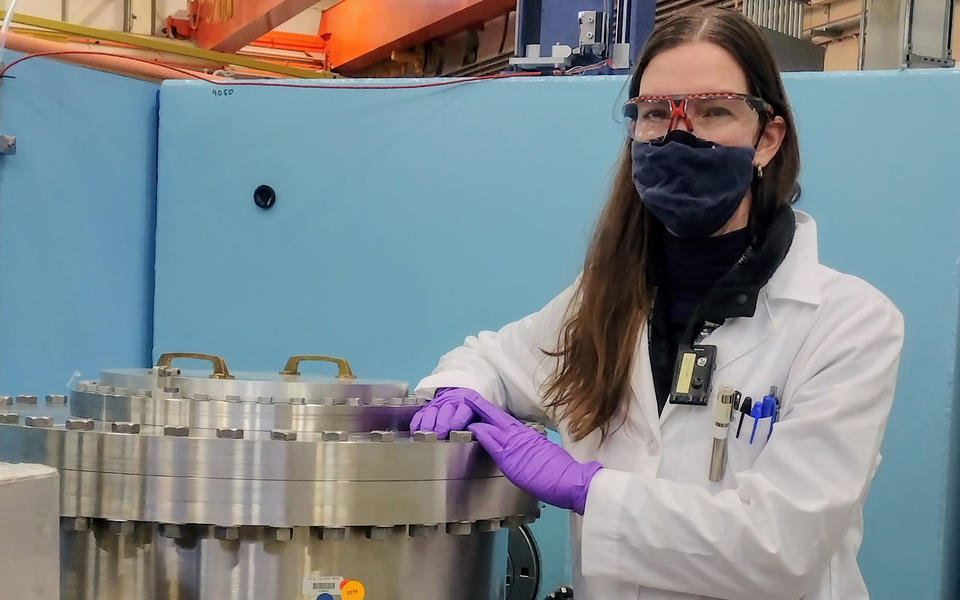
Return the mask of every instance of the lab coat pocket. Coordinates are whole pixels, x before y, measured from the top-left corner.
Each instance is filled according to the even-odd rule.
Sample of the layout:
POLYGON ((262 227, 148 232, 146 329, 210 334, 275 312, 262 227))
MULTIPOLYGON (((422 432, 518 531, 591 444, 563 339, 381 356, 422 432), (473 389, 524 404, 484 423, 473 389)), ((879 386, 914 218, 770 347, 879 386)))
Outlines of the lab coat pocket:
POLYGON ((764 447, 769 437, 772 417, 760 418, 745 415, 741 426, 737 423, 737 428, 733 430, 731 442, 731 461, 735 463, 735 467, 737 471, 750 469, 764 447))

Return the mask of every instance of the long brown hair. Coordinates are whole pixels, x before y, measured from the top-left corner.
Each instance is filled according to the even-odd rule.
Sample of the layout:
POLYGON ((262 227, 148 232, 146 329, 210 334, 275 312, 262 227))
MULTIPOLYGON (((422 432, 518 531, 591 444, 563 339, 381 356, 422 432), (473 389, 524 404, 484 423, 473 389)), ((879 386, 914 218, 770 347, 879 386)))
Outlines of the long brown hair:
MULTIPOLYGON (((543 351, 557 360, 557 369, 543 388, 550 405, 568 424, 570 434, 578 441, 599 428, 606 438, 610 424, 619 413, 625 419, 631 369, 637 349, 638 336, 653 303, 653 288, 648 276, 653 233, 662 227, 644 208, 632 180, 630 141, 626 140, 607 204, 601 214, 585 260, 583 272, 566 321, 560 332, 557 351, 543 351)), ((751 225, 761 232, 777 208, 789 202, 799 173, 799 150, 794 122, 774 57, 759 28, 738 12, 717 8, 682 11, 664 22, 652 33, 637 61, 629 87, 630 98, 638 95, 642 73, 657 54, 687 43, 702 41, 720 46, 733 56, 745 74, 752 94, 763 98, 786 123, 786 132, 779 151, 752 185, 751 225)))

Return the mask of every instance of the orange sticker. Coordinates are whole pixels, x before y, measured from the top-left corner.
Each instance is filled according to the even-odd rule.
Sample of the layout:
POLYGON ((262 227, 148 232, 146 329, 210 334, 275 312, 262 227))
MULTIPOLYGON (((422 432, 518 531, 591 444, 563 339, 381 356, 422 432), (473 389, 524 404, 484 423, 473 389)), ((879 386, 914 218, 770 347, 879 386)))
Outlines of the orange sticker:
POLYGON ((344 600, 364 600, 365 594, 365 588, 361 582, 353 580, 346 580, 341 585, 341 595, 344 600))

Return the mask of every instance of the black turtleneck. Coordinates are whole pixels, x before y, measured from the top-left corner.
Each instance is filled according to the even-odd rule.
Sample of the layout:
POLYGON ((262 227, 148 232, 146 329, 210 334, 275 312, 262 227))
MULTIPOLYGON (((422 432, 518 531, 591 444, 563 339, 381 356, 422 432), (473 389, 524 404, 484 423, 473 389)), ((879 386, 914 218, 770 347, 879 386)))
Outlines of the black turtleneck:
POLYGON ((652 272, 657 291, 650 320, 649 354, 659 410, 665 405, 672 381, 678 345, 691 343, 707 321, 720 325, 729 317, 753 317, 760 291, 783 260, 792 242, 796 224, 791 206, 781 206, 759 233, 754 226, 707 239, 679 239, 663 230, 654 246, 652 272))
POLYGON ((682 332, 694 310, 721 277, 727 273, 744 254, 750 242, 749 230, 745 228, 714 237, 696 239, 683 239, 666 232, 662 236, 661 258, 662 262, 662 273, 659 281, 658 300, 666 303, 668 320, 672 330, 676 325, 682 332))

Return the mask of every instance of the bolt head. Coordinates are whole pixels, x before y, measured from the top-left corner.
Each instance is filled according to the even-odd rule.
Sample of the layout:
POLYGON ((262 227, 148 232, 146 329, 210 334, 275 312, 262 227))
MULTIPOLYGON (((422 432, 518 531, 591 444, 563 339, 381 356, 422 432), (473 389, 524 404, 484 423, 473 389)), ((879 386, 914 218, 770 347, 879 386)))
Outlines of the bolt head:
POLYGON ((20 416, 18 413, 0 413, 0 424, 19 424, 20 416))
POLYGON ((240 532, 238 527, 214 527, 214 537, 217 539, 227 541, 233 541, 238 540, 240 536, 240 532))
POLYGON ((344 540, 346 536, 346 529, 338 527, 321 527, 319 530, 319 536, 321 540, 328 541, 344 540))
POLYGON ((464 443, 473 441, 474 437, 472 431, 451 431, 449 435, 449 441, 456 443, 464 443))
POLYGON ((292 540, 293 534, 293 528, 276 528, 272 530, 272 537, 275 541, 280 542, 288 542, 292 540))
POLYGON ((14 400, 13 396, 7 395, 0 395, 0 406, 10 406, 14 404, 14 400))
POLYGON ((112 520, 108 522, 108 530, 112 533, 118 535, 128 535, 133 533, 135 524, 131 521, 124 521, 112 520))
POLYGON ((112 433, 127 434, 139 434, 141 428, 139 423, 121 422, 114 422, 110 424, 112 433))
POLYGON ((349 437, 349 433, 345 431, 324 431, 321 436, 322 441, 348 441, 349 437))
POLYGON ((30 404, 34 405, 37 404, 37 395, 18 395, 16 398, 16 402, 19 404, 30 404))
POLYGON ((375 442, 392 442, 396 440, 396 433, 392 431, 372 431, 371 434, 371 440, 375 442))
POLYGON ((296 441, 298 436, 296 431, 290 430, 272 430, 271 433, 271 440, 284 441, 296 441))
POLYGON ((449 535, 462 536, 466 536, 471 534, 473 530, 473 523, 469 521, 463 521, 459 522, 447 523, 446 530, 449 535))
POLYGON ((237 428, 218 428, 216 431, 217 438, 224 439, 234 439, 236 440, 243 439, 244 435, 243 429, 237 428))
POLYGON ((95 429, 95 423, 93 419, 79 418, 70 418, 66 420, 65 427, 68 431, 87 431, 95 429))
POLYGON ((49 394, 44 398, 47 404, 59 405, 63 405, 67 403, 67 396, 62 394, 49 394))
POLYGON ((413 437, 414 441, 419 442, 434 442, 438 441, 438 436, 437 432, 433 431, 416 431, 413 437))
POLYGON ((163 435, 170 437, 188 437, 190 434, 190 430, 189 426, 177 425, 166 425, 163 429, 163 435))
POLYGON ((37 427, 48 428, 53 426, 53 419, 48 416, 28 416, 25 420, 26 426, 31 427, 37 427))

